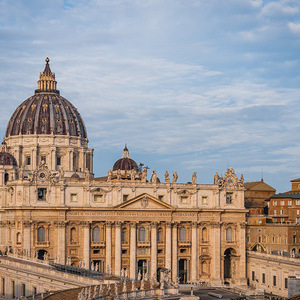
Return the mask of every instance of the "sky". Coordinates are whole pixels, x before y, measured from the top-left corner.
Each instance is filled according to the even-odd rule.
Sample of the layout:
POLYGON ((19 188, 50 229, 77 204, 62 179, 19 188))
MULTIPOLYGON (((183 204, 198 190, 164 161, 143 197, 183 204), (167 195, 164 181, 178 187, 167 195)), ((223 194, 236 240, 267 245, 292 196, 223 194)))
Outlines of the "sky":
POLYGON ((162 181, 166 170, 170 173, 177 171, 179 183, 191 181, 193 172, 197 172, 197 183, 213 183, 214 173, 225 174, 227 167, 233 167, 239 177, 242 173, 246 181, 258 181, 262 178, 281 193, 290 189, 290 180, 300 177, 300 105, 300 0, 86 0, 0 0, 0 134, 4 137, 6 127, 10 117, 19 104, 34 94, 40 72, 44 70, 45 58, 49 56, 51 70, 55 73, 61 95, 73 103, 83 117, 88 133, 89 147, 94 148, 94 176, 104 176, 121 154, 126 142, 132 159, 149 167, 149 174, 155 169, 162 181))

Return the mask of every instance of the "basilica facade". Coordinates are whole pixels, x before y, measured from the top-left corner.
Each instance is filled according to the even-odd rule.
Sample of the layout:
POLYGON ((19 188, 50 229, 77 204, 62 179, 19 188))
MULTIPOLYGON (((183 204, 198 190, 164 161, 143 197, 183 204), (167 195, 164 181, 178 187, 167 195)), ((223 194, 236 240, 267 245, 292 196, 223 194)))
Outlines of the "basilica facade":
POLYGON ((40 76, 35 94, 19 105, 9 120, 0 153, 0 237, 1 251, 12 251, 48 259, 63 264, 70 264, 87 268, 96 266, 100 271, 137 279, 145 276, 158 278, 162 269, 169 269, 174 282, 178 277, 181 282, 207 282, 211 284, 231 283, 244 284, 246 280, 246 226, 244 200, 244 181, 242 175, 239 179, 233 169, 229 167, 223 176, 215 175, 211 184, 198 184, 195 172, 190 183, 179 183, 177 173, 170 174, 166 172, 163 180, 159 180, 155 171, 147 175, 147 169, 141 169, 130 156, 128 149, 125 145, 122 156, 103 177, 95 177, 93 173, 93 149, 88 147, 87 133, 82 117, 74 106, 67 100, 61 96, 47 57, 45 69, 40 76))

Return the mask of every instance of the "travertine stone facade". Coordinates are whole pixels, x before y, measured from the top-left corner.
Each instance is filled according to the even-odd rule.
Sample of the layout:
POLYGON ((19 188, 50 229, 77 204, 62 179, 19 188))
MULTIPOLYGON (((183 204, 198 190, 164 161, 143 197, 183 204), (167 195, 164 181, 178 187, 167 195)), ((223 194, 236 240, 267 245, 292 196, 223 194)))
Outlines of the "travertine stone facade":
MULTIPOLYGON (((1 199, 0 224, 2 249, 9 248, 16 248, 20 251, 35 252, 41 258, 47 253, 51 260, 57 259, 60 263, 64 263, 69 259, 73 265, 81 265, 88 266, 92 263, 99 264, 102 271, 118 275, 127 274, 130 278, 153 277, 159 276, 159 270, 163 268, 171 269, 173 281, 179 276, 181 282, 207 281, 214 285, 225 281, 243 285, 246 277, 245 236, 244 180, 238 178, 232 168, 228 169, 223 177, 216 174, 212 184, 197 184, 196 173, 192 177, 192 183, 185 184, 177 182, 177 173, 172 174, 172 179, 166 171, 164 182, 160 182, 153 170, 151 180, 147 181, 147 170, 138 170, 134 161, 129 158, 129 150, 125 147, 122 159, 126 160, 116 164, 112 171, 108 171, 107 176, 98 178, 92 175, 93 150, 88 148, 85 128, 78 112, 68 101, 68 108, 59 106, 67 102, 57 98, 56 84, 52 83, 49 89, 39 81, 39 88, 36 92, 35 103, 28 101, 20 109, 26 112, 14 113, 5 138, 6 151, 16 157, 17 166, 1 165, 0 180, 1 185, 0 194, 1 199), (41 127, 49 121, 52 126, 43 129, 45 133, 40 133, 41 127), (36 114, 32 114, 30 122, 27 113, 36 109, 36 114), (35 129, 30 129, 28 122, 36 124, 35 129), (55 123, 63 122, 64 127, 55 127, 55 123), (27 133, 22 130, 23 126, 31 130, 27 133), (56 108, 60 117, 54 117, 56 108), (38 103, 47 97, 47 102, 38 103), (55 108, 54 101, 59 102, 55 108), (42 120, 39 116, 44 113, 42 120)), ((43 73, 54 80, 48 61, 43 73)))
POLYGON ((288 297, 288 286, 289 276, 300 276, 300 263, 299 258, 286 257, 281 255, 276 255, 272 254, 249 251, 247 254, 247 276, 250 286, 257 288, 264 289, 265 292, 270 293, 283 297, 288 297))

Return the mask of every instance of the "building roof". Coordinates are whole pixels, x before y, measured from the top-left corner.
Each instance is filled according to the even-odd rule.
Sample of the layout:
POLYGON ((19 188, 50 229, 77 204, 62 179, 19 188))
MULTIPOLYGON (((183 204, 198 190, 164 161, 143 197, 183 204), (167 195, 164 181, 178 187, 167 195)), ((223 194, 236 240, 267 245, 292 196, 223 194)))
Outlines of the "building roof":
POLYGON ((38 82, 38 89, 36 90, 34 95, 27 99, 21 104, 17 108, 11 117, 6 130, 6 137, 19 135, 38 134, 38 135, 47 134, 74 136, 85 138, 87 138, 87 135, 84 123, 77 109, 66 99, 60 96, 59 92, 56 88, 55 74, 51 72, 49 64, 49 58, 47 58, 45 69, 40 75, 40 79, 38 82))
POLYGON ((300 182, 300 178, 295 179, 291 180, 291 182, 300 182))
POLYGON ((277 194, 270 197, 270 199, 273 198, 287 198, 296 199, 300 199, 300 194, 298 193, 280 193, 282 194, 277 194))
POLYGON ((248 190, 265 191, 276 192, 276 189, 275 189, 269 185, 264 182, 262 178, 261 181, 251 182, 245 182, 244 185, 247 191, 248 190))

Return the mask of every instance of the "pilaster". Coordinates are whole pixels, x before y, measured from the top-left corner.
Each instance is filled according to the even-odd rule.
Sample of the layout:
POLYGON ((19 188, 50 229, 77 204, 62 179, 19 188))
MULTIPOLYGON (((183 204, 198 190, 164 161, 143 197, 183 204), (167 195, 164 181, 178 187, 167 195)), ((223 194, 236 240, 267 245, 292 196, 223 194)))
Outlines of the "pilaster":
POLYGON ((192 282, 196 282, 198 278, 198 273, 197 275, 198 267, 198 258, 197 260, 198 254, 198 250, 197 231, 197 224, 198 223, 194 222, 192 224, 192 236, 191 255, 191 280, 192 282))
POLYGON ((151 225, 151 278, 156 278, 157 274, 157 224, 156 222, 152 222, 151 225))
POLYGON ((172 232, 172 280, 175 281, 178 275, 178 257, 177 259, 178 253, 178 247, 177 242, 178 238, 177 233, 178 224, 177 223, 173 223, 172 232))
POLYGON ((112 270, 112 237, 111 233, 112 223, 110 222, 106 222, 106 268, 105 272, 108 273, 110 273, 112 270))
POLYGON ((136 279, 136 224, 135 222, 131 222, 130 225, 130 274, 129 274, 131 279, 136 279))
POLYGON ((121 222, 115 222, 114 226, 115 228, 115 275, 120 276, 121 272, 121 222))

